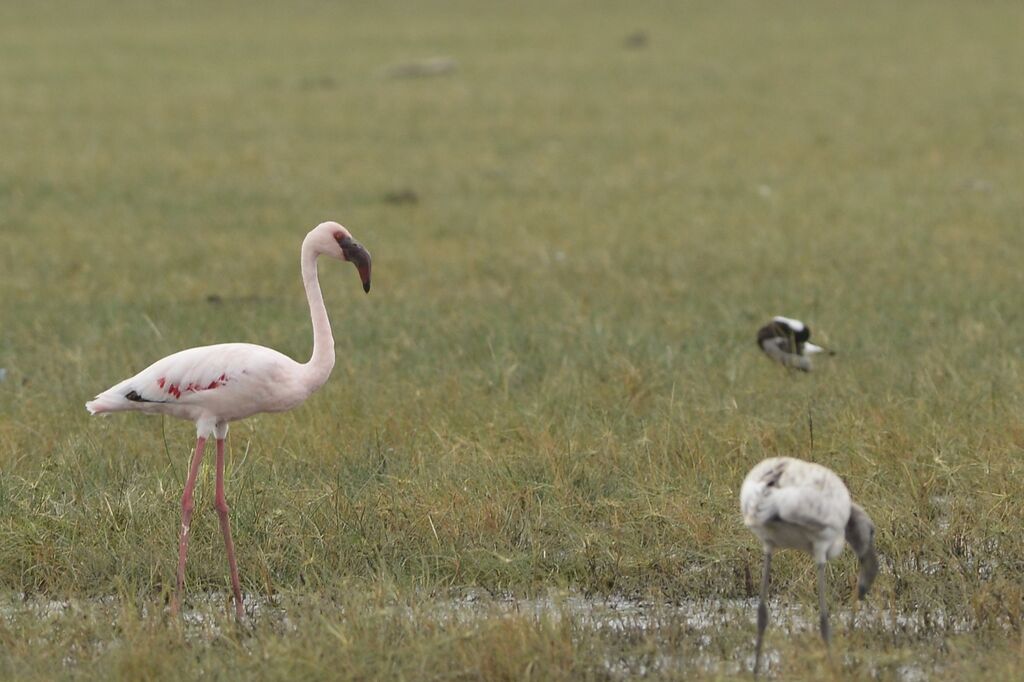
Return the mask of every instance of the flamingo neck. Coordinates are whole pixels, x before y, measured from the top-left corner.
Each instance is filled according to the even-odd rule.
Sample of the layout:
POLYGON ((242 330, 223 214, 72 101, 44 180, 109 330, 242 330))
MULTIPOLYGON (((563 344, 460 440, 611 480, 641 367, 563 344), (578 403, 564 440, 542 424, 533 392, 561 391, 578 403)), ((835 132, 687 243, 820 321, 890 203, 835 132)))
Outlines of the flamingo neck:
POLYGON ((313 330, 313 349, 311 359, 304 365, 306 375, 304 378, 311 393, 327 382, 335 362, 334 341, 329 320, 318 279, 317 262, 318 252, 308 235, 303 243, 301 253, 301 270, 303 283, 309 305, 313 330))

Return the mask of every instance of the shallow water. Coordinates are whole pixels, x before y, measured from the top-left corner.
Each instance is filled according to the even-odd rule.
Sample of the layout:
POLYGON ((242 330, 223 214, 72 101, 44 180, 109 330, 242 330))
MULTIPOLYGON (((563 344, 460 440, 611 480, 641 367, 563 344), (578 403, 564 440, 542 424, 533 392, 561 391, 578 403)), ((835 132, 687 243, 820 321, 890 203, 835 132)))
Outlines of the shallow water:
MULTIPOLYGON (((615 679, 655 673, 680 673, 694 670, 733 675, 752 669, 757 599, 693 599, 674 602, 658 602, 621 596, 589 596, 576 592, 553 591, 545 595, 526 598, 491 594, 481 590, 446 599, 430 596, 410 603, 396 603, 382 608, 386 615, 405 614, 411 620, 469 627, 490 619, 516 616, 557 623, 568 619, 574 631, 600 635, 610 642, 646 640, 657 643, 656 651, 640 658, 625 655, 612 645, 602 665, 615 679), (736 655, 723 655, 720 637, 731 630, 749 636, 750 648, 736 655), (669 634, 686 637, 685 653, 678 653, 669 634)), ((971 630, 967 621, 936 610, 901 612, 874 607, 869 603, 852 610, 846 607, 836 608, 831 615, 834 632, 846 632, 850 628, 888 632, 905 637, 959 634, 971 630)), ((118 619, 120 611, 119 599, 114 595, 93 599, 49 599, 16 595, 0 601, 0 617, 9 622, 27 617, 46 622, 85 615, 118 619)), ((245 606, 250 624, 286 634, 296 630, 295 619, 316 612, 329 612, 344 619, 344 610, 331 602, 248 597, 245 606)), ((182 614, 186 638, 196 643, 214 641, 233 626, 229 594, 215 592, 190 596, 182 614)), ((765 662, 768 671, 781 657, 771 643, 792 634, 816 634, 818 625, 817 610, 782 599, 773 599, 769 605, 771 634, 766 641, 765 662)), ((910 682, 928 678, 934 668, 927 670, 918 662, 909 661, 894 668, 896 678, 910 682)), ((64 665, 73 666, 76 658, 70 651, 64 665)), ((142 605, 140 615, 147 618, 150 609, 142 605)), ((97 647, 118 646, 115 642, 97 643, 97 647)), ((259 646, 256 639, 246 646, 259 646)))

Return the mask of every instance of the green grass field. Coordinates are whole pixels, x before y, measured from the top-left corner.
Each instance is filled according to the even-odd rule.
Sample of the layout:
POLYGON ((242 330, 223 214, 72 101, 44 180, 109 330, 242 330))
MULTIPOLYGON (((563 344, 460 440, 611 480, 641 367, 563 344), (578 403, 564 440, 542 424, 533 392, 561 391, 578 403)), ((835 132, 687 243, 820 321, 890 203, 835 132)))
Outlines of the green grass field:
POLYGON ((0 8, 0 334, 0 616, 0 677, 7 679, 510 679, 731 678, 751 665, 760 548, 738 516, 739 483, 757 460, 780 453, 818 460, 839 472, 877 523, 882 570, 869 602, 855 608, 855 560, 849 551, 829 566, 835 637, 830 662, 815 633, 815 568, 806 556, 782 552, 775 561, 769 676, 778 679, 1010 679, 1024 663, 1024 310, 1024 80, 1024 6, 1013 2, 433 3, 235 3, 4 3, 0 8), (236 423, 229 438, 228 494, 251 627, 232 628, 227 569, 212 503, 212 468, 201 475, 183 624, 165 612, 174 583, 181 488, 194 435, 192 424, 138 415, 88 418, 84 401, 173 350, 222 341, 256 341, 305 361, 312 337, 297 264, 303 234, 327 218, 343 222, 374 255, 374 291, 364 297, 353 268, 325 262, 320 273, 337 340, 338 363, 328 384, 299 410, 236 423), (758 353, 753 333, 773 313, 802 317, 837 354, 811 375, 791 376, 758 353), (430 78, 392 78, 390 67, 436 55, 458 60, 455 72, 430 78), (643 618, 595 619, 578 604, 642 603, 643 618), (387 195, 412 190, 419 201, 395 204, 387 195), (623 42, 639 30, 650 37, 639 49, 623 42), (702 609, 717 616, 705 627, 691 620, 702 609))

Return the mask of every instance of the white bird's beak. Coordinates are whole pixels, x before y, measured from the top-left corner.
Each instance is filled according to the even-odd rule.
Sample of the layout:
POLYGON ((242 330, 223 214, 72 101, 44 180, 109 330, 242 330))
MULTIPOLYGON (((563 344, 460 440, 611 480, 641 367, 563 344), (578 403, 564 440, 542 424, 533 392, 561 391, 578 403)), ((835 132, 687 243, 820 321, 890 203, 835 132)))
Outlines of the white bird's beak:
POLYGON ((835 352, 826 348, 807 342, 803 346, 804 355, 808 355, 821 353, 825 353, 829 355, 835 355, 835 352))

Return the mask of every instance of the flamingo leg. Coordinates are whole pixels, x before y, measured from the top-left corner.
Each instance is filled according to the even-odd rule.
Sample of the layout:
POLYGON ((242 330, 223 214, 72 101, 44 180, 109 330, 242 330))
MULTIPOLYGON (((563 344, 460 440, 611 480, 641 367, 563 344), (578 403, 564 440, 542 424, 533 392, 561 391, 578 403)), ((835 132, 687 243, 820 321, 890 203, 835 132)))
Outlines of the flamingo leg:
POLYGON ((819 599, 820 617, 820 629, 821 635, 827 647, 830 645, 830 638, 829 615, 826 600, 826 564, 823 562, 818 564, 819 599))
POLYGON ((217 450, 215 507, 218 514, 222 533, 224 538, 237 617, 240 621, 244 618, 244 613, 241 589, 233 542, 231 534, 229 518, 229 508, 227 504, 224 489, 224 438, 218 438, 216 442, 217 450))
POLYGON ((182 518, 179 541, 179 551, 177 573, 177 586, 175 596, 172 602, 172 613, 176 615, 179 611, 184 585, 185 568, 190 532, 192 514, 194 507, 193 494, 205 448, 206 438, 198 437, 188 476, 181 500, 182 518))
POLYGON ((764 561, 762 581, 760 597, 757 614, 757 633, 755 653, 754 676, 756 679, 759 672, 761 659, 763 639, 764 634, 768 621, 768 613, 767 604, 772 554, 771 550, 766 549, 764 555, 764 561))

